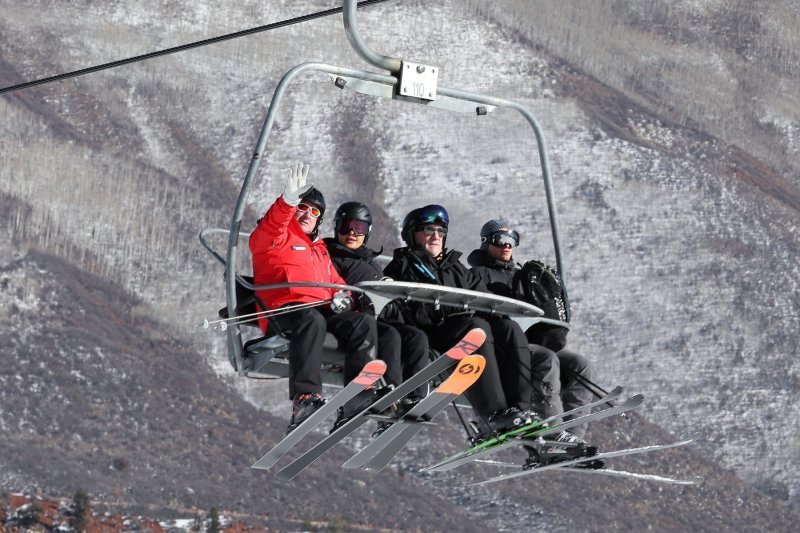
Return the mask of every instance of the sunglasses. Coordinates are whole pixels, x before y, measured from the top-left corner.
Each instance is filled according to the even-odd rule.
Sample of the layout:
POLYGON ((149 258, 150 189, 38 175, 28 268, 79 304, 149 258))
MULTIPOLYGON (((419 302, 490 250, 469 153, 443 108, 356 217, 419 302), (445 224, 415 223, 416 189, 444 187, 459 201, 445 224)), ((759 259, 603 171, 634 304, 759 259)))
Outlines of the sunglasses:
POLYGON ((352 232, 357 236, 366 236, 369 232, 370 226, 366 221, 348 219, 340 221, 336 232, 341 235, 348 235, 352 232))
POLYGON ((515 247, 519 245, 519 235, 516 231, 510 230, 494 232, 489 238, 489 244, 502 248, 506 246, 515 247))
POLYGON ((428 237, 432 236, 437 233, 442 238, 446 237, 448 232, 447 228, 441 227, 428 226, 425 226, 417 228, 416 232, 422 232, 428 237))
POLYGON ((297 210, 301 212, 310 212, 310 215, 314 218, 320 217, 322 213, 320 209, 314 206, 303 203, 297 204, 297 210))

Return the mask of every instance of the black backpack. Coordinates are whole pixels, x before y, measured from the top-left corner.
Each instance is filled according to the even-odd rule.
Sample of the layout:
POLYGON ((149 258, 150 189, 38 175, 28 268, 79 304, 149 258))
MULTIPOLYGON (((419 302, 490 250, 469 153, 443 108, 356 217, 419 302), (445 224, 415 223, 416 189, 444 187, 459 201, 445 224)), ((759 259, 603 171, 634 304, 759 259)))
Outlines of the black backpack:
MULTIPOLYGON (((524 300, 542 309, 546 318, 568 322, 570 318, 570 309, 566 291, 556 270, 541 262, 532 260, 523 265, 515 274, 512 283, 513 293, 524 300)), ((568 330, 567 328, 551 324, 536 323, 525 332, 529 342, 545 347, 557 352, 566 347, 568 330)))
POLYGON ((556 270, 539 261, 532 260, 527 262, 515 273, 512 283, 513 293, 524 297, 527 302, 541 308, 544 312, 544 317, 565 322, 570 322, 570 309, 566 291, 556 270))

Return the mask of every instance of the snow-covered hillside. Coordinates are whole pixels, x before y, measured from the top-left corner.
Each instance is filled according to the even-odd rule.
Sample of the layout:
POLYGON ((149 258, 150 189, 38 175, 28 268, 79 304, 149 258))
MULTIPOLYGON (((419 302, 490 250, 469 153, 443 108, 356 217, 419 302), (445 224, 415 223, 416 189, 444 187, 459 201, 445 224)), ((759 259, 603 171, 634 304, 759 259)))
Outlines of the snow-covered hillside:
MULTIPOLYGON (((800 451, 793 437, 800 432, 800 365, 797 348, 800 325, 800 215, 789 199, 763 185, 781 177, 755 149, 750 153, 696 128, 683 127, 624 94, 637 91, 588 76, 544 45, 493 19, 466 0, 410 1, 365 8, 360 19, 367 40, 378 51, 441 67, 440 84, 519 101, 535 113, 546 134, 565 246, 566 277, 573 300, 572 348, 593 358, 600 382, 645 393, 647 419, 677 434, 696 428, 705 435, 698 447, 741 478, 782 501, 800 504, 800 451)), ((198 248, 196 234, 205 227, 226 227, 271 95, 281 75, 299 62, 318 61, 372 70, 349 49, 338 16, 294 26, 0 97, 0 198, 9 240, 31 242, 123 287, 142 300, 145 312, 161 321, 169 334, 202 350, 231 384, 222 339, 193 327, 223 305, 220 265, 198 248)), ((282 190, 284 169, 298 160, 311 162, 311 179, 325 192, 330 206, 355 198, 370 204, 384 222, 369 244, 398 245, 398 224, 410 208, 440 202, 451 212, 452 225, 447 245, 467 252, 478 246, 478 228, 489 218, 506 218, 523 233, 517 259, 538 256, 553 261, 536 148, 530 128, 518 115, 501 109, 487 116, 461 115, 341 91, 324 75, 307 75, 298 80, 284 102, 249 207, 250 225, 282 190)), ((0 3, 0 79, 3 86, 284 19, 338 4, 327 1, 237 2, 235 6, 182 1, 148 9, 126 2, 93 3, 76 0, 53 7, 51 2, 0 3)), ((20 251, 0 259, 0 281, 21 290, 0 292, 1 313, 14 328, 10 310, 42 305, 36 283, 13 278, 20 251)), ((785 146, 796 146, 797 108, 777 117, 773 108, 755 123, 781 124, 769 131, 785 146)), ((243 393, 255 404, 276 396, 269 385, 248 383, 243 393)), ((676 59, 650 48, 647 63, 676 59)), ((531 11, 529 25, 543 23, 531 11)), ((788 191, 797 176, 786 176, 788 191)))

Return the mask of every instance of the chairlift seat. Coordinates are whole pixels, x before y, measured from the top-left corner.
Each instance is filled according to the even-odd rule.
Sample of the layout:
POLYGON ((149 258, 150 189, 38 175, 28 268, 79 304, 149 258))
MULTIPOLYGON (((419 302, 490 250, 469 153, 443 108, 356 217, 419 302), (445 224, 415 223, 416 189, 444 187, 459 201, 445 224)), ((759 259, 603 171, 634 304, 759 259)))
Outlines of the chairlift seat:
MULTIPOLYGON (((272 335, 251 340, 244 344, 245 354, 245 367, 246 375, 250 377, 289 378, 289 362, 288 358, 289 340, 280 335, 272 335)), ((327 385, 341 388, 344 384, 343 372, 345 353, 339 350, 339 342, 333 334, 328 332, 325 337, 323 348, 322 382, 327 385)))
MULTIPOLYGON (((253 339, 244 344, 244 370, 246 376, 257 378, 289 378, 289 362, 288 358, 289 340, 278 333, 253 339)), ((337 387, 344 387, 343 371, 345 354, 339 350, 339 343, 335 336, 328 332, 324 341, 322 358, 323 362, 322 371, 322 382, 326 385, 337 387)), ((237 316, 248 315, 257 312, 256 302, 263 308, 265 307, 256 295, 254 291, 244 286, 237 280, 236 284, 237 294, 237 316)), ((218 313, 221 318, 229 318, 228 307, 223 307, 218 313)), ((243 326, 259 327, 257 321, 242 322, 243 326)), ((248 283, 252 283, 254 278, 247 276, 242 276, 248 283)))

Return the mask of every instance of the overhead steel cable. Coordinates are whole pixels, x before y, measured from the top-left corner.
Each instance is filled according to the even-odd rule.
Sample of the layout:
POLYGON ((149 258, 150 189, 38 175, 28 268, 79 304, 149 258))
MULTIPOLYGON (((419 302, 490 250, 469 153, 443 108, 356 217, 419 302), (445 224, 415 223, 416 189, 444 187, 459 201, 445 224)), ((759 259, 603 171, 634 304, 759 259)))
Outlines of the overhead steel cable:
MULTIPOLYGON (((238 38, 261 32, 268 31, 340 13, 344 8, 339 7, 277 22, 191 43, 103 64, 11 86, 0 89, 0 94, 15 91, 96 72, 149 59, 209 45, 224 41, 238 38)), ((356 4, 360 7, 386 2, 387 0, 364 0, 356 4)))

